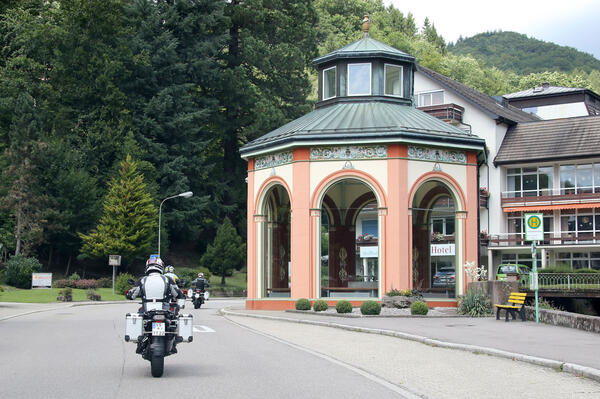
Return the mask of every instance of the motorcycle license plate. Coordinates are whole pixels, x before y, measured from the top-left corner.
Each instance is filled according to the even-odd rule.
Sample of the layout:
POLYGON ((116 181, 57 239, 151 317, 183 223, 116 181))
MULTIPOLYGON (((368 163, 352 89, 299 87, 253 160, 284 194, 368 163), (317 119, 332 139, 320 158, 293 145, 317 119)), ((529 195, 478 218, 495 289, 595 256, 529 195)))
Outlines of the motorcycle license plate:
POLYGON ((199 298, 200 296, 197 292, 195 295, 195 298, 199 298))
POLYGON ((165 323, 161 322, 153 322, 152 325, 152 335, 155 336, 165 336, 165 323))

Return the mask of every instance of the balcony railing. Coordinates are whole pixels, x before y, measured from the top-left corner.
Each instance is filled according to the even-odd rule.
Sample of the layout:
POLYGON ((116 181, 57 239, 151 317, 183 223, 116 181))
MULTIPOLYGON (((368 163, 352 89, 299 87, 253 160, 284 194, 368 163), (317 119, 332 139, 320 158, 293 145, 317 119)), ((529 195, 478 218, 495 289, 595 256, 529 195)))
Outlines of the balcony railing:
POLYGON ((447 122, 452 122, 454 121, 462 123, 464 108, 456 104, 450 103, 452 104, 443 104, 428 106, 424 106, 418 107, 418 109, 427 113, 430 115, 443 120, 447 122))
POLYGON ((591 203, 600 201, 600 187, 589 186, 589 187, 550 189, 523 190, 515 191, 508 191, 502 192, 501 201, 502 206, 520 206, 545 204, 550 205, 554 204, 577 203, 591 203))
MULTIPOLYGON (((565 245, 600 244, 600 232, 595 233, 593 232, 546 232, 544 235, 544 240, 538 242, 538 245, 565 245)), ((532 241, 526 241, 524 233, 502 233, 500 234, 493 234, 489 236, 488 246, 491 247, 514 246, 530 246, 532 241)))
MULTIPOLYGON (((600 290, 600 273, 538 273, 538 288, 545 290, 558 290, 562 291, 569 290, 600 290)), ((521 288, 525 289, 529 289, 529 275, 522 275, 520 279, 519 278, 521 288)))

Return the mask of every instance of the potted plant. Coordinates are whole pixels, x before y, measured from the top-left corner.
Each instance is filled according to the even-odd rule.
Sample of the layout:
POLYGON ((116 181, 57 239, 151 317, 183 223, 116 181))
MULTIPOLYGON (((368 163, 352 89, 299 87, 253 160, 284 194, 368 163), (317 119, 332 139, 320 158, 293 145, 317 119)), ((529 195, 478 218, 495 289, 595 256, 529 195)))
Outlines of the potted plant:
POLYGON ((488 206, 489 191, 488 190, 486 187, 480 187, 479 192, 479 203, 480 207, 487 208, 488 206))
POLYGON ((489 235, 487 231, 486 230, 482 230, 479 234, 479 238, 481 245, 487 246, 489 243, 489 235))
POLYGON ((446 240, 446 236, 444 234, 436 232, 433 232, 431 235, 431 242, 440 242, 446 240))

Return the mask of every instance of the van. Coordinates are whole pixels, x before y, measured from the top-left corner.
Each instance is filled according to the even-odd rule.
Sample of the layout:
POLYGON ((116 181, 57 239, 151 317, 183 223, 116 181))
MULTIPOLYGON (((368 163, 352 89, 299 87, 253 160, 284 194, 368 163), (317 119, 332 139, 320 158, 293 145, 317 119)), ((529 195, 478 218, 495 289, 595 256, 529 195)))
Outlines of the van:
POLYGON ((528 281, 529 274, 531 271, 530 267, 525 265, 519 264, 500 264, 497 269, 496 280, 506 281, 507 280, 517 280, 521 284, 526 284, 528 281))

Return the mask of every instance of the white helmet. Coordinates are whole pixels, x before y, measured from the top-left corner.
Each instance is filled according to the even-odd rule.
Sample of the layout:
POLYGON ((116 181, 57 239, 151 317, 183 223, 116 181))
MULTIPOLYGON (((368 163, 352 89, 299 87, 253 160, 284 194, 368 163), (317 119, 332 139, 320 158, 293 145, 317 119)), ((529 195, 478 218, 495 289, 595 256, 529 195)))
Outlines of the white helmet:
POLYGON ((164 270, 164 264, 162 260, 160 258, 151 256, 147 261, 146 263, 146 267, 145 274, 155 273, 157 272, 162 274, 164 270))
POLYGON ((199 272, 198 274, 198 278, 204 278, 204 273, 203 272, 199 272))

